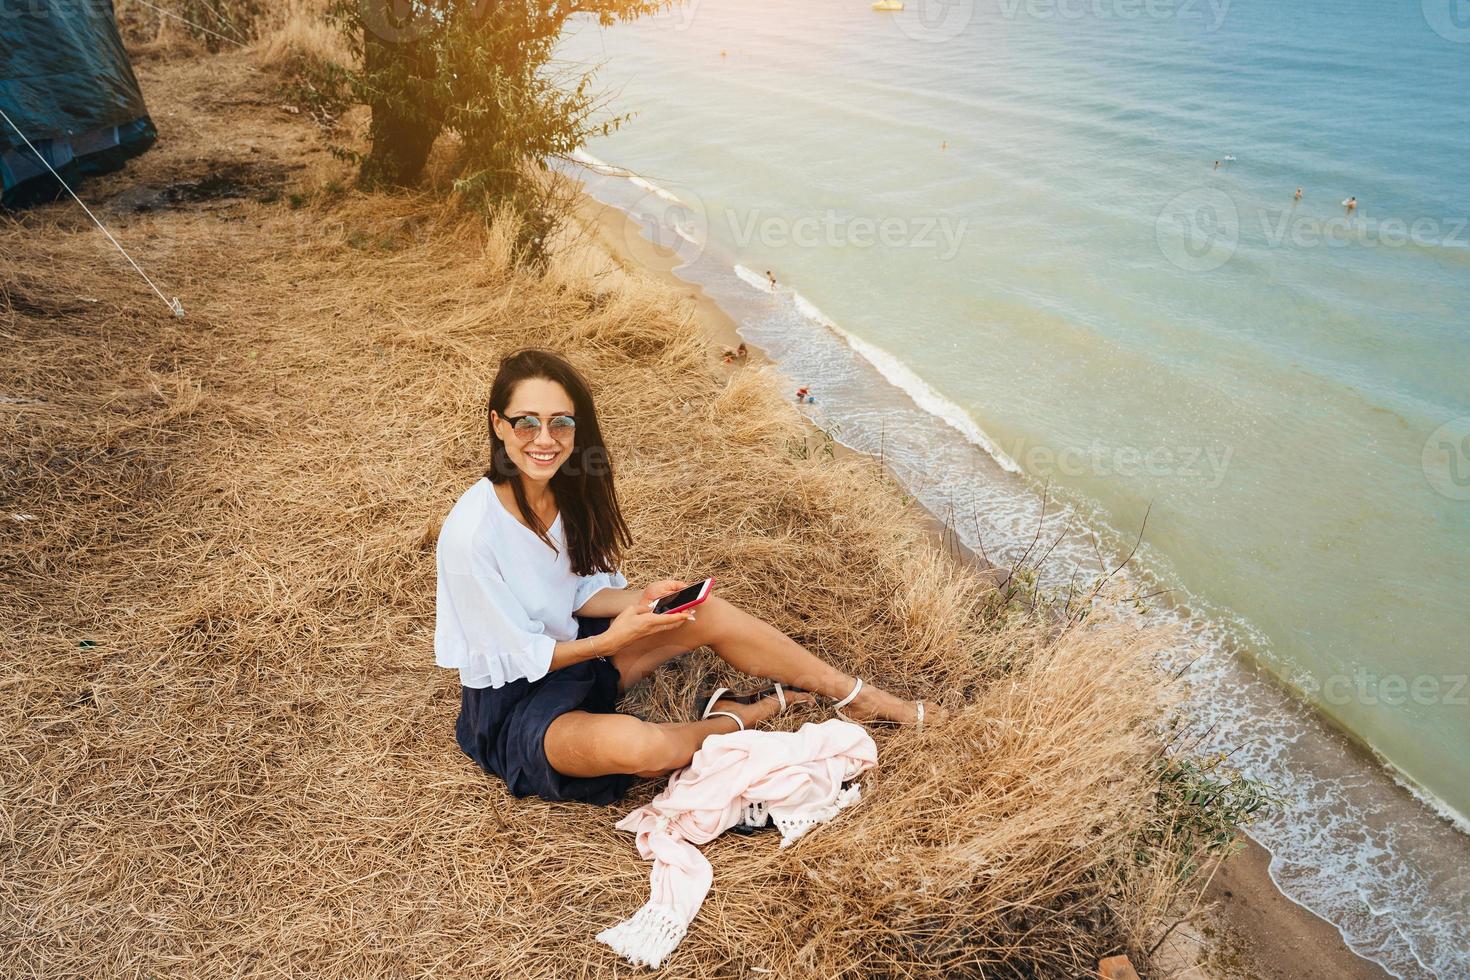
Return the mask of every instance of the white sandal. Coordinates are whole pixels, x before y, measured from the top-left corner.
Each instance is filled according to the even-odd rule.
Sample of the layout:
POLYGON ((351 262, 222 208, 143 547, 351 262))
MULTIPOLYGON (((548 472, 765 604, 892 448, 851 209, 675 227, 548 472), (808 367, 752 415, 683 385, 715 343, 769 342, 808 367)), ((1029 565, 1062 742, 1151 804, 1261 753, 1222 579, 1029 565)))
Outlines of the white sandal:
POLYGON ((708 699, 700 715, 700 720, 706 720, 716 716, 721 716, 733 719, 737 722, 738 730, 742 732, 746 730, 742 719, 737 715, 731 712, 713 710, 713 706, 725 695, 730 693, 730 689, 722 687, 717 689, 708 699))
MULTIPOLYGON (((855 679, 855 683, 849 694, 832 705, 836 715, 843 720, 859 724, 877 724, 902 726, 902 723, 884 719, 869 719, 865 720, 853 719, 846 715, 841 709, 851 703, 860 693, 865 682, 860 677, 855 679)), ((913 726, 917 729, 922 729, 924 722, 925 714, 924 701, 915 699, 916 713, 916 721, 913 726)))
POLYGON ((720 687, 706 700, 700 715, 702 721, 714 716, 730 717, 738 722, 741 731, 745 731, 745 725, 739 717, 730 712, 712 710, 715 703, 723 699, 743 704, 753 704, 774 694, 783 713, 789 706, 783 685, 774 681, 774 690, 767 688, 751 693, 738 695, 732 693, 730 688, 720 687))

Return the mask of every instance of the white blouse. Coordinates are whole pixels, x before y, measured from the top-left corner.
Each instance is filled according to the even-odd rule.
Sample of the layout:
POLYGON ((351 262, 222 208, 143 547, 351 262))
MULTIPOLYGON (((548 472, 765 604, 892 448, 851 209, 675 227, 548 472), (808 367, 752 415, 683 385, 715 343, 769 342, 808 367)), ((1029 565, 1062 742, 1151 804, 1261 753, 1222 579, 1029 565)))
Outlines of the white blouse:
POLYGON ((547 532, 559 549, 554 552, 504 507, 488 478, 480 478, 453 506, 438 535, 435 655, 437 666, 459 669, 462 686, 474 688, 497 687, 521 678, 535 681, 549 672, 555 642, 577 639, 577 624, 573 613, 602 588, 626 588, 626 579, 618 572, 578 576, 571 568, 560 514, 547 532))

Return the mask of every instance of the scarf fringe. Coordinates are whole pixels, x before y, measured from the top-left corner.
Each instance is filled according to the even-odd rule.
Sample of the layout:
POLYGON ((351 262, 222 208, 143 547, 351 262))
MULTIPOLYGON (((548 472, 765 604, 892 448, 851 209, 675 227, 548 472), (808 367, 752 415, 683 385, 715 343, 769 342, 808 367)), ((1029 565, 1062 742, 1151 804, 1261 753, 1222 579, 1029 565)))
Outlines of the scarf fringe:
POLYGON ((596 938, 610 947, 634 965, 656 968, 678 947, 687 930, 687 926, 672 909, 649 901, 632 917, 599 933, 596 938))
POLYGON ((842 810, 860 800, 860 784, 855 782, 846 788, 841 790, 832 804, 822 807, 807 817, 799 819, 783 818, 778 816, 773 818, 782 835, 782 840, 779 846, 783 849, 795 843, 814 828, 831 820, 842 810))

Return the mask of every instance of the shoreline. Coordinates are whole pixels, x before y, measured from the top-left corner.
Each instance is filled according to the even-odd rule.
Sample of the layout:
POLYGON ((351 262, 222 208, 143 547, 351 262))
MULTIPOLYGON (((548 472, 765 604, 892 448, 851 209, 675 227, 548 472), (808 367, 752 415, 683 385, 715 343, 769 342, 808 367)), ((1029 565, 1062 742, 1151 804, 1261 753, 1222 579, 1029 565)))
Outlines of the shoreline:
MULTIPOLYGON (((1243 850, 1222 862, 1199 899, 1206 906, 1195 922, 1182 923, 1161 948, 1157 958, 1163 975, 1218 980, 1239 977, 1266 980, 1385 980, 1392 976, 1377 964, 1358 955, 1347 944, 1337 927, 1283 894, 1270 875, 1271 853, 1247 836, 1243 850)), ((729 375, 741 367, 722 363, 718 352, 746 343, 749 364, 779 366, 758 347, 741 336, 737 322, 698 285, 679 278, 675 271, 683 262, 673 251, 646 239, 630 216, 582 191, 576 219, 614 261, 676 290, 693 305, 698 323, 711 344, 710 358, 729 375)), ((993 573, 998 584, 1003 584, 1008 572, 983 558, 946 532, 943 520, 915 500, 929 530, 932 544, 954 557, 993 573)), ((863 455, 882 467, 881 460, 832 440, 834 454, 863 455)), ((813 420, 806 420, 813 431, 822 432, 813 420)), ((888 478, 898 480, 884 467, 888 478)))
MULTIPOLYGON (((726 376, 743 366, 771 366, 781 371, 781 366, 758 345, 741 336, 736 320, 698 285, 679 278, 674 271, 683 261, 672 251, 646 239, 626 213, 600 201, 583 190, 576 211, 576 218, 614 260, 679 292, 694 305, 701 330, 710 341, 710 359, 726 376), (743 343, 748 350, 745 365, 725 365, 718 352, 736 348, 743 343)), ((952 533, 940 517, 916 499, 913 503, 927 530, 933 546, 990 574, 997 587, 1006 583, 1011 571, 985 558, 952 533)), ((881 468, 886 478, 898 485, 904 485, 893 470, 873 455, 851 448, 832 437, 830 443, 834 457, 854 457, 868 459, 881 468)), ((808 428, 814 433, 826 434, 814 420, 805 416, 808 428)))

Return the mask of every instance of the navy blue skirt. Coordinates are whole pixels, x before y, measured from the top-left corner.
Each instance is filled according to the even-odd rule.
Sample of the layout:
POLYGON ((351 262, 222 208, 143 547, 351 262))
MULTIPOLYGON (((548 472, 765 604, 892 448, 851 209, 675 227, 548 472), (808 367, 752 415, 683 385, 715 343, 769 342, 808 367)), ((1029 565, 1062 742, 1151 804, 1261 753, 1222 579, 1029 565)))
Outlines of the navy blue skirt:
MULTIPOLYGON (((550 801, 576 801, 605 806, 623 798, 636 776, 623 774, 583 777, 567 776, 553 769, 546 756, 544 742, 546 730, 557 716, 576 709, 595 713, 614 713, 619 696, 619 674, 609 659, 600 657, 552 671, 536 681, 520 679, 495 688, 462 688, 462 704, 456 727, 456 739, 461 749, 487 773, 500 777, 515 797, 535 795, 550 801)), ((611 621, 606 618, 578 617, 578 639, 603 633, 611 621)))

